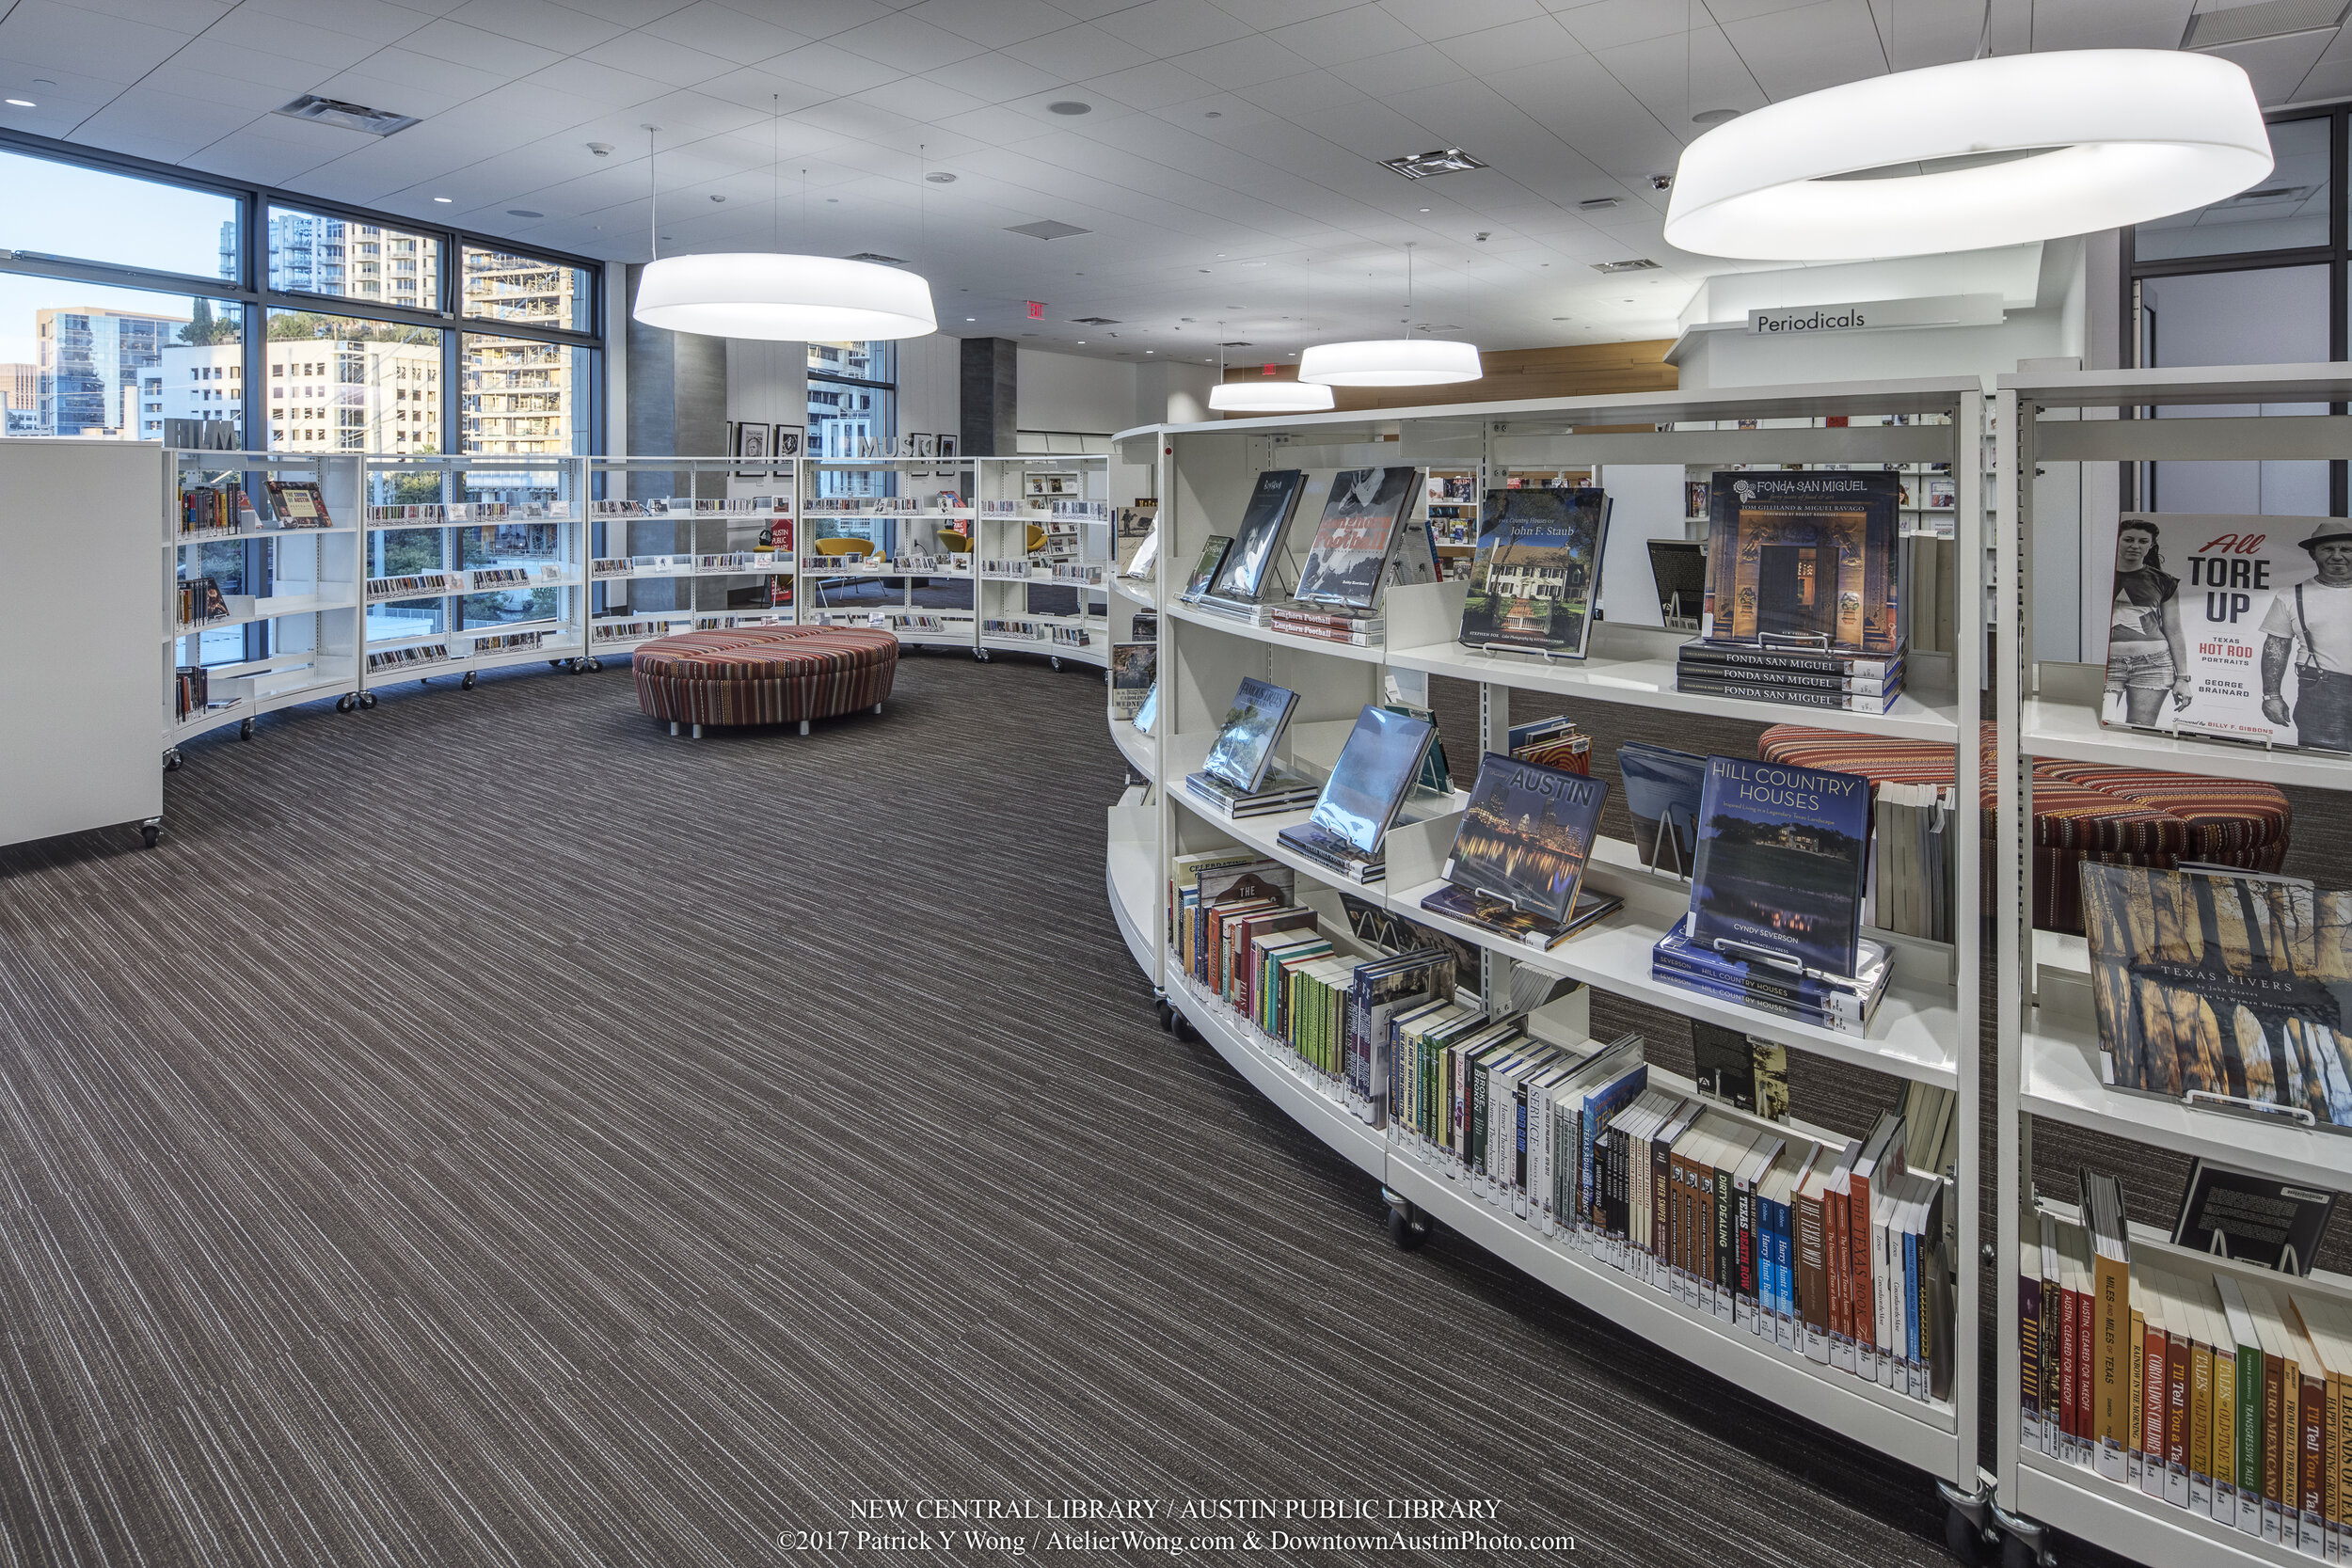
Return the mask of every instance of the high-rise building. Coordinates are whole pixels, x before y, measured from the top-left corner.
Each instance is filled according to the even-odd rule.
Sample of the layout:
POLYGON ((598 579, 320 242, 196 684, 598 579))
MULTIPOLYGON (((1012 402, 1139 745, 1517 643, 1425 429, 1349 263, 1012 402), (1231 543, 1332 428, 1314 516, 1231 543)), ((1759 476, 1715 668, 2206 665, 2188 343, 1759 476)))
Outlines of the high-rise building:
POLYGON ((39 366, 35 362, 0 362, 0 408, 11 411, 38 411, 39 366))
POLYGON ((440 451, 439 350, 430 343, 371 339, 282 339, 268 342, 265 397, 271 449, 312 451, 364 451, 395 454, 440 451))
MULTIPOLYGON (((469 333, 463 341, 462 439, 468 452, 522 455, 571 452, 574 449, 574 425, 589 388, 576 384, 571 348, 561 344, 469 333)), ((577 268, 521 256, 469 247, 464 253, 464 301, 468 314, 557 327, 579 326, 584 275, 577 268)))
POLYGON ((135 425, 126 423, 126 432, 136 439, 164 439, 166 419, 226 421, 237 428, 242 441, 244 409, 243 352, 241 341, 207 344, 172 343, 165 347, 156 365, 142 372, 136 401, 135 425))
MULTIPOLYGON (((427 310, 438 307, 438 243, 424 237, 334 216, 273 210, 267 221, 268 280, 271 288, 427 310)), ((233 235, 224 225, 223 276, 234 274, 233 235)))
POLYGON ((45 308, 35 311, 39 358, 36 394, 40 433, 45 436, 124 436, 120 421, 126 399, 188 319, 124 312, 100 308, 45 308))

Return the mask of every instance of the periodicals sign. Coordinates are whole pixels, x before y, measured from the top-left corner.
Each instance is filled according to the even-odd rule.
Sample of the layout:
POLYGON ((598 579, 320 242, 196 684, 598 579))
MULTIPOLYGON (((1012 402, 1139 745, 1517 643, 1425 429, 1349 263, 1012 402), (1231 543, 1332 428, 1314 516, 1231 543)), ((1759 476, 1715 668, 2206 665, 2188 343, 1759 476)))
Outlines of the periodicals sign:
POLYGON ((2337 751, 2352 751, 2352 519, 2161 514, 2126 515, 2120 521, 2109 620, 2106 679, 2101 713, 2105 724, 2337 751))

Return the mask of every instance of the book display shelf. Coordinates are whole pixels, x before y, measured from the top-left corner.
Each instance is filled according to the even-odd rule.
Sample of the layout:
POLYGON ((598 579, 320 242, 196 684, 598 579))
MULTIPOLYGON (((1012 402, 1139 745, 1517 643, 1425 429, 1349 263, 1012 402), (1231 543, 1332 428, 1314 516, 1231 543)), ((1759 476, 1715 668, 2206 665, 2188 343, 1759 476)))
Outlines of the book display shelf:
POLYGON ((586 458, 585 669, 599 670, 604 657, 626 653, 645 641, 689 630, 794 624, 797 598, 793 546, 801 462, 790 458, 586 458))
POLYGON ((799 558, 803 601, 808 624, 851 625, 892 630, 905 647, 942 647, 977 651, 970 459, 916 458, 807 459, 803 465, 805 525, 799 558))
POLYGON ((1066 659, 1104 668, 1109 663, 1109 580, 1113 570, 1107 455, 975 457, 977 515, 974 546, 980 657, 998 650, 1044 654, 1057 668, 1066 659))
POLYGON ((586 668, 585 459, 559 457, 371 456, 366 463, 363 574, 365 643, 359 705, 374 705, 373 688, 453 674, 469 689, 482 672, 544 660, 551 667, 586 668))
POLYGON ((166 452, 162 546, 165 604, 161 715, 165 767, 179 766, 179 742, 229 724, 249 738, 258 717, 283 707, 330 698, 348 712, 362 690, 361 628, 362 561, 360 519, 364 461, 359 453, 303 454, 175 450, 166 452), (299 497, 323 499, 326 526, 311 526, 299 497))
MULTIPOLYGON (((1311 499, 1335 469, 1410 464, 1481 491, 1510 474, 1585 474, 1606 489, 1611 464, 1702 467, 1951 464, 1960 492, 1956 524, 1964 558, 1979 553, 1981 389, 1974 380, 1916 380, 1709 393, 1656 393, 1150 427, 1120 435, 1122 460, 1158 465, 1157 722, 1146 737, 1112 712, 1121 749, 1147 783, 1131 788, 1107 819, 1106 887, 1122 937, 1163 997, 1164 1019, 1199 1033, 1269 1098, 1383 1186, 1402 1243, 1424 1218, 1444 1224, 1614 1323, 1793 1412, 1927 1472, 1970 1507, 1978 1506, 1978 842, 1967 833, 1956 845, 1956 943, 1868 932, 1899 950, 1891 989, 1865 1031, 1840 1034, 1652 980, 1651 948, 1689 910, 1691 882, 1645 866, 1633 844, 1603 837, 1591 849, 1582 887, 1623 899, 1623 908, 1544 951, 1421 908, 1438 887, 1469 797, 1413 797, 1387 834, 1385 877, 1362 885, 1279 839, 1306 811, 1227 819, 1187 791, 1242 678, 1266 680, 1299 695, 1277 763, 1327 773, 1365 704, 1425 704, 1429 674, 1477 683, 1482 734, 1444 736, 1456 784, 1468 783, 1479 752, 1507 752, 1513 693, 1540 693, 1552 710, 1591 720, 1593 703, 1815 725, 1950 747, 1961 800, 1977 792, 1980 647, 1910 655, 1904 695, 1883 715, 1805 709, 1676 691, 1678 632, 1600 620, 1581 658, 1472 649, 1456 641, 1469 583, 1457 578, 1390 588, 1380 602, 1381 631, 1366 643, 1319 641, 1182 603, 1176 592, 1211 536, 1233 534, 1261 471, 1306 469, 1311 499), (1949 1396, 1927 1398, 1788 1349, 1751 1315, 1709 1309, 1669 1289, 1665 1272, 1540 1225, 1425 1155, 1399 1128, 1375 1129, 1336 1085, 1195 980, 1169 947, 1172 862, 1184 855, 1243 848, 1295 869, 1298 902, 1316 909, 1343 956, 1362 911, 1388 911, 1474 946, 1481 963, 1459 982, 1505 1014, 1519 968, 1582 984, 1525 1025, 1536 1037, 1600 990, 1956 1096, 1958 1162, 1942 1195, 1957 1235, 1949 1396)), ((1292 584, 1314 524, 1295 523, 1278 574, 1292 584)), ((1647 578, 1601 584, 1601 597, 1652 595, 1647 578)), ((1687 1092, 1687 1082, 1651 1066, 1651 1086, 1687 1092)), ((1806 1136, 1801 1119, 1772 1130, 1806 1136)))
MULTIPOLYGON (((1994 417, 1998 472, 2022 478, 1998 487, 1996 558, 1997 849, 1993 881, 1997 1026, 1997 1500, 2013 1563, 2030 1562, 2058 1528, 2159 1568, 2284 1564, 2343 1555, 2344 1429, 2331 1426, 2309 1457, 2326 1500, 2298 1522, 2289 1505, 2282 1540, 2276 1511, 2257 1504, 2225 1523, 2210 1466, 2227 1452, 2200 1446, 2143 1469, 2138 1449, 2070 1441, 2058 1417, 2041 1420, 2025 1389, 2052 1361, 2040 1320, 2057 1309, 2027 1263, 2042 1255, 2044 1224, 2069 1243, 2081 1227, 2072 1191, 2037 1192, 2033 1155, 2036 1126, 2046 1121, 2224 1164, 2265 1180, 2333 1194, 2352 1190, 2352 1138, 2301 1112, 2262 1114, 2120 1089, 2102 1044, 2086 940, 2033 926, 2034 764, 2039 759, 2352 793, 2352 756, 2101 724, 2106 666, 2075 663, 2073 647, 2040 658, 2032 615, 2036 485, 2024 479, 2056 464, 2191 465, 2196 467, 2340 459, 2352 449, 2352 419, 2324 411, 2352 402, 2352 377, 2338 364, 2034 374, 2001 377, 1994 417), (2180 1481, 2166 1497, 2165 1471, 2180 1481)), ((2141 1270, 2293 1302, 2317 1339, 2335 1310, 2352 1305, 2352 1279, 2315 1270, 2304 1278, 2171 1248, 2165 1234, 2129 1228, 2132 1307, 2141 1270)), ((2165 569, 2181 575, 2196 542, 2174 532, 2165 569)), ((2075 527, 2072 506, 2046 520, 2061 551, 2075 527)), ((2216 1338, 2210 1315, 2182 1337, 2202 1345, 2216 1338)), ((2202 600, 2207 588, 2183 578, 2179 594, 2202 600)), ((2325 1402, 2332 1424, 2338 1391, 2330 1374, 2325 1402)), ((2306 519, 2282 518, 2299 539, 2306 519)))

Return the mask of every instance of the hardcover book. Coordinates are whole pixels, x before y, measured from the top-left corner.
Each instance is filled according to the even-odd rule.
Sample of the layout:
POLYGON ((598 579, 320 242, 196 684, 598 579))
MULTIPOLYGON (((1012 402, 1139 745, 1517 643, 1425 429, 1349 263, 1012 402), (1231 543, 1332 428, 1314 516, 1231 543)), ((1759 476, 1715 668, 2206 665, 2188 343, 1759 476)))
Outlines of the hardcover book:
POLYGON ((1382 591, 1395 581, 1427 581, 1432 574, 1430 552, 1409 523, 1422 475, 1417 467, 1389 467, 1342 470, 1334 476, 1326 505, 1294 596, 1302 602, 1328 604, 1369 612, 1377 603, 1382 591))
POLYGON ((1422 910, 1477 926, 1503 938, 1540 950, 1548 950, 1580 930, 1623 907, 1622 897, 1580 889, 1566 918, 1555 921, 1517 909, 1507 901, 1465 886, 1448 883, 1422 896, 1422 910))
POLYGON ((1146 699, 1155 687, 1157 642, 1115 642, 1110 649, 1110 681, 1113 709, 1119 716, 1132 718, 1139 713, 1146 699))
POLYGON ((1719 472, 1712 477, 1707 596, 1701 634, 1718 640, 1893 656, 1903 644, 1899 591, 1899 515, 1898 476, 1882 472, 1719 472))
POLYGON ((2119 524, 2101 720, 2106 724, 2337 751, 2352 751, 2352 519, 2164 514, 2125 515, 2119 524))
POLYGON ((2352 1039, 2342 1012, 2345 974, 2352 974, 2352 893, 2322 891, 2294 879, 2248 874, 2232 876, 2086 862, 2079 867, 2094 1006, 2107 1082, 2122 1090, 2305 1110, 2322 1126, 2352 1125, 2352 1039))
POLYGON ((1213 535, 1207 540, 1180 596, 1187 601, 1200 599, 1208 590, 1230 552, 1233 542, 1230 536, 1213 535))
POLYGON ((1610 509, 1609 496, 1598 488, 1555 489, 1489 490, 1457 641, 1468 646, 1525 649, 1581 658, 1586 650, 1610 509))
POLYGON ((1299 700, 1295 692, 1252 677, 1244 677, 1220 724, 1219 733, 1204 762, 1203 770, 1244 793, 1257 792, 1266 776, 1275 750, 1299 700))
POLYGON ((324 529, 333 526, 320 486, 314 482, 296 482, 269 479, 264 482, 273 512, 281 527, 324 529))
POLYGON ((1302 854, 1343 866, 1361 867, 1379 858, 1384 835, 1410 789, 1437 733, 1434 724, 1369 705, 1362 709, 1307 823, 1282 829, 1278 837, 1302 854))
POLYGON ((1688 877, 1694 863, 1698 833, 1697 821, 1707 769, 1706 757, 1635 741, 1619 748, 1617 759, 1635 845, 1643 864, 1654 870, 1667 870, 1688 877))
POLYGON ((1854 974, 1870 820, 1869 782, 1855 775, 1710 754, 1703 787, 1692 895, 1690 936, 1696 944, 1728 954, 1843 976, 1854 974))
POLYGON ((1701 1020, 1692 1020, 1695 1067, 1694 1081, 1699 1092, 1775 1122, 1788 1122, 1789 1115, 1787 1048, 1779 1043, 1757 1039, 1742 1032, 1701 1020))
POLYGON ((2193 1166, 2171 1240, 2173 1245, 2288 1274, 2306 1276, 2312 1268, 2335 1202, 2334 1192, 2285 1182, 2275 1178, 2217 1164, 2200 1158, 2193 1166))
POLYGON ((1133 726, 1141 734, 1150 736, 1156 719, 1157 687, 1155 679, 1133 716, 1133 726))
POLYGON ((1608 791, 1607 782, 1489 752, 1482 760, 1478 776, 1442 873, 1449 881, 1504 902, 1522 912, 1554 923, 1564 923, 1574 904, 1608 791))
POLYGON ((1254 602, 1261 597, 1276 562, 1306 483, 1303 470, 1290 469, 1261 472, 1231 547, 1211 580, 1209 591, 1221 597, 1254 602))

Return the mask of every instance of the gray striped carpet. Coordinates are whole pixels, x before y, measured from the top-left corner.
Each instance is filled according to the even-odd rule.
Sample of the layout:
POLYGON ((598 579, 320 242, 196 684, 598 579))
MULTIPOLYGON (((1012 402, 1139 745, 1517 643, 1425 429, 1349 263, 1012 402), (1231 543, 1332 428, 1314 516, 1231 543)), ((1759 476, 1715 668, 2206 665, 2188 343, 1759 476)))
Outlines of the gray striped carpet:
MULTIPOLYGON (((6 1564, 742 1564, 916 1560, 903 1552, 778 1548, 784 1531, 857 1529, 856 1498, 1497 1498, 1502 1533, 1574 1535, 1579 1561, 1888 1568, 1943 1561, 1931 1485, 1657 1353, 1442 1233, 1415 1256, 1389 1246, 1375 1187, 1292 1126, 1202 1046, 1164 1035, 1104 905, 1101 816, 1120 778, 1091 673, 934 655, 905 659, 890 711, 788 733, 675 741, 636 714, 628 673, 490 676, 478 690, 396 689, 373 713, 266 719, 258 741, 203 740, 168 784, 166 847, 143 853, 127 832, 0 852, 0 1555, 6 1564)), ((1527 1553, 1327 1549, 1259 1554, 1260 1561, 1519 1561, 1527 1553)), ((1004 1561, 961 1544, 929 1560, 1004 1561)))

